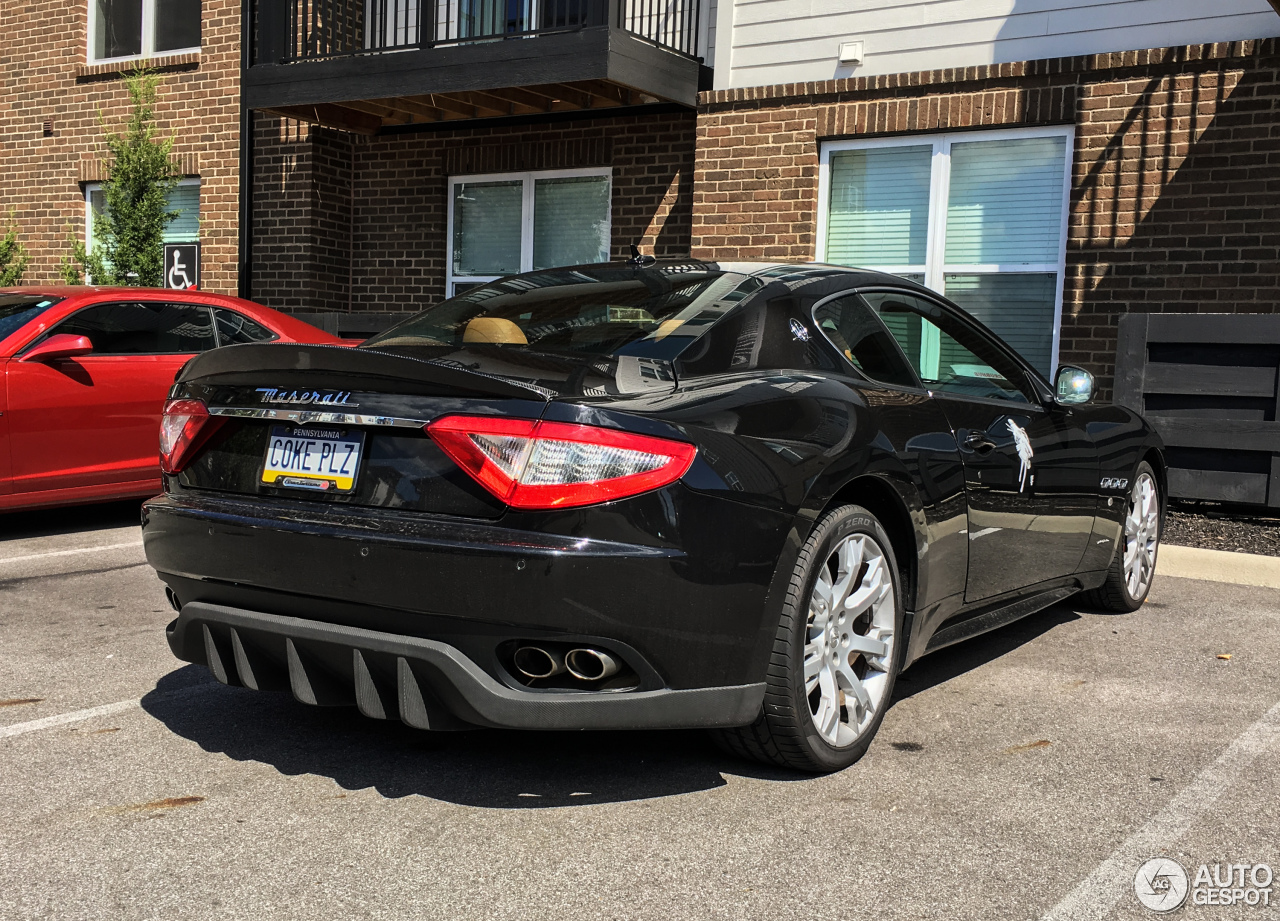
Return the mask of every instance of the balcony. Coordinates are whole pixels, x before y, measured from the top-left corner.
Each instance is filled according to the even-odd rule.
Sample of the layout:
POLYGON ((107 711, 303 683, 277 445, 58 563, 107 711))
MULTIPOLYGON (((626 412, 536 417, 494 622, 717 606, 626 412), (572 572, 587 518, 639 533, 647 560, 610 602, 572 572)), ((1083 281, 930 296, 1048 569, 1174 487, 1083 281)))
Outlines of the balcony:
POLYGON ((250 65, 244 74, 243 91, 249 108, 366 134, 394 126, 584 110, 603 110, 667 103, 694 106, 698 90, 709 86, 710 72, 698 57, 707 26, 698 0, 255 0, 250 65))

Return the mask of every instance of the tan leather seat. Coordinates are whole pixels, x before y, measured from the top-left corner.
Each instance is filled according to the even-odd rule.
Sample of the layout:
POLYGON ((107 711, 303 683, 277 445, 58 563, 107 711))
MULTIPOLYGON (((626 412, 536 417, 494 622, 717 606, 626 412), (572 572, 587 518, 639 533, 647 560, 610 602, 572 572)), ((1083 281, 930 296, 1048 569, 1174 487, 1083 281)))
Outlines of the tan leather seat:
POLYGON ((527 338, 517 324, 504 318, 494 317, 478 317, 468 322, 463 334, 463 343, 510 344, 527 345, 527 338))
POLYGON ((676 319, 669 319, 661 322, 655 332, 654 337, 655 340, 661 340, 672 334, 683 325, 683 321, 676 319))

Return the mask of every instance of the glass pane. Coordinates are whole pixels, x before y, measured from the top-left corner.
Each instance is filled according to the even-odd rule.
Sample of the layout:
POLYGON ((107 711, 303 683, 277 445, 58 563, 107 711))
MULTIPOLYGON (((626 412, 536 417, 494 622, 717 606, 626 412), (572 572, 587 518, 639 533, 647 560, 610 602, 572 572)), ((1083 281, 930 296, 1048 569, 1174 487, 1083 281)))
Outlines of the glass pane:
POLYGON ((833 152, 830 158, 830 196, 825 260, 838 264, 864 266, 924 266, 926 256, 932 145, 833 152))
POLYGON ((199 242, 199 184, 176 186, 167 198, 168 207, 179 212, 178 217, 168 224, 163 235, 163 241, 168 243, 191 242, 199 242))
POLYGON ((535 270, 560 266, 607 262, 609 257, 610 231, 610 179, 604 176, 540 179, 535 182, 533 258, 535 270))
POLYGON ((176 354, 200 352, 214 347, 215 342, 209 309, 197 306, 153 303, 116 303, 99 305, 82 310, 55 327, 50 334, 67 334, 88 336, 98 354, 176 354))
POLYGON ((1048 379, 1051 370, 1057 284, 1057 273, 1009 273, 976 275, 946 275, 946 295, 991 329, 1048 379))
POLYGON ((269 340, 275 338, 275 334, 239 313, 225 308, 214 308, 215 319, 217 326, 219 345, 238 344, 269 340))
POLYGON ((142 0, 97 0, 94 4, 94 46, 93 51, 95 59, 105 59, 141 55, 142 0))
POLYGON ((1064 204, 1065 137, 1054 137, 959 143, 952 145, 950 188, 947 217, 946 264, 980 264, 1058 263, 1060 258, 1060 233, 1064 204))
POLYGON ((521 242, 523 181, 508 182, 460 183, 455 186, 453 205, 453 271, 455 275, 501 275, 517 273, 521 268, 521 242))
POLYGON ((155 50, 159 52, 200 47, 201 40, 201 0, 156 0, 155 21, 155 50))
POLYGON ((826 302, 814 312, 814 322, 826 338, 862 373, 873 380, 910 387, 916 387, 918 383, 893 340, 864 301, 854 294, 826 302))
POLYGON ((930 389, 952 394, 1022 402, 1029 402, 1020 385, 1026 378, 1018 365, 968 327, 940 312, 936 321, 925 314, 938 309, 928 302, 902 292, 874 292, 864 295, 898 343, 923 382, 930 389))

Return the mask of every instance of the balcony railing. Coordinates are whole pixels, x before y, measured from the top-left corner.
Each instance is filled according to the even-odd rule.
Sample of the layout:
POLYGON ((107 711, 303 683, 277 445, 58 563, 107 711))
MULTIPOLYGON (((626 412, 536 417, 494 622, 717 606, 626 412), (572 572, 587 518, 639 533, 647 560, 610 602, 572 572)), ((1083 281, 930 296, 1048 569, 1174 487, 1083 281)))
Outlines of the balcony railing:
POLYGON ((520 39, 597 27, 616 27, 654 44, 690 58, 699 56, 699 0, 259 0, 259 16, 273 18, 284 30, 275 61, 259 59, 259 63, 286 63, 470 43, 520 39))

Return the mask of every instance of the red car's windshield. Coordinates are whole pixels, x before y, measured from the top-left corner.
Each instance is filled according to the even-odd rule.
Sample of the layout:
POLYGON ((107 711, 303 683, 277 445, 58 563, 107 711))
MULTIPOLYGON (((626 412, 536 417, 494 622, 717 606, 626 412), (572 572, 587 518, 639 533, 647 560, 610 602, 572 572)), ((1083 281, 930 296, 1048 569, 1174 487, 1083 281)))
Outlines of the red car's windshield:
POLYGON ((11 334, 55 304, 63 298, 34 295, 14 294, 0 294, 0 342, 11 334))

